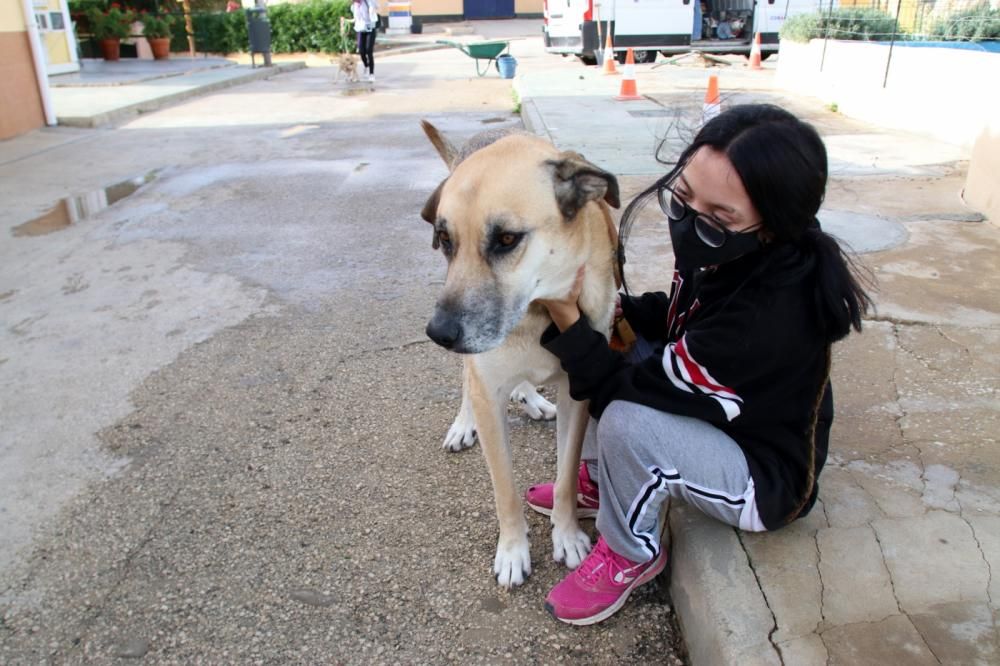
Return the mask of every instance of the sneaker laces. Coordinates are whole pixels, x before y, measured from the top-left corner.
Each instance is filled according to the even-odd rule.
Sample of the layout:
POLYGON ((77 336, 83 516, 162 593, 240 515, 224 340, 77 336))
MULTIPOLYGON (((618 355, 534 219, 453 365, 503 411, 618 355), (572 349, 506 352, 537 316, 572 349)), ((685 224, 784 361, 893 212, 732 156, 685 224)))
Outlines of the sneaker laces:
POLYGON ((617 573, 628 570, 637 564, 616 553, 609 546, 601 536, 594 548, 579 566, 576 571, 582 580, 588 583, 592 583, 607 569, 609 578, 614 581, 617 573))

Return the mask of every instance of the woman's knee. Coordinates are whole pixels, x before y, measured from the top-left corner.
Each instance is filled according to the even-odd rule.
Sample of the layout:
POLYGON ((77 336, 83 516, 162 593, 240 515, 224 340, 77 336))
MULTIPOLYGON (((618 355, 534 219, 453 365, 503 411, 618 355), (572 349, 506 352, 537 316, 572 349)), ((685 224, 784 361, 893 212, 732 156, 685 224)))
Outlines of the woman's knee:
POLYGON ((630 449, 633 442, 639 434, 636 429, 637 419, 637 411, 645 408, 637 404, 623 401, 613 401, 606 407, 597 424, 597 440, 601 455, 617 457, 630 449))

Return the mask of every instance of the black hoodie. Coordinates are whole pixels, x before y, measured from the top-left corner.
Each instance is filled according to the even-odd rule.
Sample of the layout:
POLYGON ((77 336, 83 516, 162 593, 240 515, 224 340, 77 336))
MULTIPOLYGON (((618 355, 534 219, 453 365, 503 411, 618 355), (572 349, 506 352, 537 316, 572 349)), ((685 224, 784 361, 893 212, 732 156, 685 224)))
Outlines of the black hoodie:
POLYGON ((583 318, 561 334, 553 324, 542 336, 542 345, 558 357, 569 378, 572 398, 590 401, 589 411, 597 420, 611 401, 623 400, 701 419, 718 427, 737 442, 745 454, 755 486, 757 509, 765 526, 772 531, 808 513, 815 501, 818 487, 815 481, 826 460, 833 405, 829 376, 829 346, 816 324, 814 258, 794 245, 780 243, 711 269, 675 272, 670 297, 660 291, 636 297, 622 296, 623 314, 635 332, 655 345, 657 352, 640 364, 630 364, 621 353, 609 349, 605 336, 591 328, 583 318))

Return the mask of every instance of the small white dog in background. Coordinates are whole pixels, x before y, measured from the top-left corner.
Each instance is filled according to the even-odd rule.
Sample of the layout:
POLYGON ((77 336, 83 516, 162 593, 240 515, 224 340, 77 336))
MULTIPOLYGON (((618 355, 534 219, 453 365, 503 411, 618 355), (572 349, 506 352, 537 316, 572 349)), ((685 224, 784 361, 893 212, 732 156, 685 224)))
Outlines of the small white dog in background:
POLYGON ((344 74, 349 82, 355 83, 359 81, 359 77, 357 67, 359 60, 357 54, 346 52, 340 54, 337 59, 331 59, 330 63, 338 65, 334 81, 339 81, 341 75, 344 74))

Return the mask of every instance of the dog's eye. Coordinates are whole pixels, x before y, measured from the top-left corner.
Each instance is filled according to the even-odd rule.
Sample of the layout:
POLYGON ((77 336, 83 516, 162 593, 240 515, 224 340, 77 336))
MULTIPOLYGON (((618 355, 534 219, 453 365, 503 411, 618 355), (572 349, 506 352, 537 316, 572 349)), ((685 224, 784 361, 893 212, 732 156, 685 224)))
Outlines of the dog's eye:
POLYGON ((445 253, 450 253, 452 249, 452 245, 451 241, 450 236, 447 231, 439 231, 437 237, 440 244, 445 253))
POLYGON ((517 247, 526 234, 514 232, 502 232, 497 234, 493 238, 493 243, 492 252, 500 254, 505 253, 510 251, 517 247))

